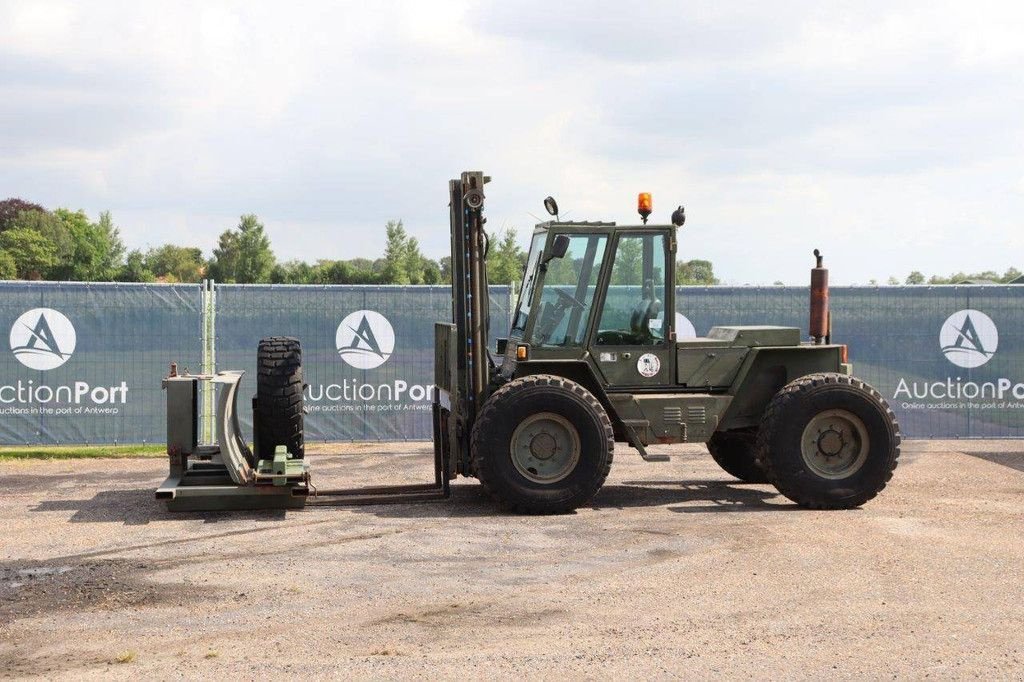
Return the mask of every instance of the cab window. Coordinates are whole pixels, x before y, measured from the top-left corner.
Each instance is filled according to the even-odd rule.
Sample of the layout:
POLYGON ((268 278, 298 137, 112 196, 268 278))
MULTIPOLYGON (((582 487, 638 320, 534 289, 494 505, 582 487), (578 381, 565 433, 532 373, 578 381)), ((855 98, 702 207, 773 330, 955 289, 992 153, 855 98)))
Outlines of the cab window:
POLYGON ((569 235, 569 248, 563 258, 555 258, 548 262, 542 281, 538 312, 532 335, 532 343, 537 346, 556 347, 582 346, 590 320, 594 296, 607 242, 607 235, 569 235))
POLYGON ((544 246, 547 234, 546 232, 538 232, 533 237, 527 262, 524 272, 524 278, 520 290, 518 305, 511 330, 511 335, 521 337, 525 331, 530 312, 530 303, 532 299, 535 281, 538 275, 538 267, 544 246))
POLYGON ((665 277, 666 265, 666 252, 665 235, 633 235, 626 233, 618 239, 607 293, 601 312, 596 339, 597 345, 659 345, 665 340, 665 320, 664 302, 667 298, 665 277))

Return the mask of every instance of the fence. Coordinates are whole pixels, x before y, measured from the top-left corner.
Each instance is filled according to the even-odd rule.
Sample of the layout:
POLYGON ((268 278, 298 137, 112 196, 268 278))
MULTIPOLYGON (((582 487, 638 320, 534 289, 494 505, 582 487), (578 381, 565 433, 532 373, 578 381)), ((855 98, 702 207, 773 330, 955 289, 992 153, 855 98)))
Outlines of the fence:
MULTIPOLYGON (((308 408, 307 437, 311 440, 428 439, 434 321, 450 319, 451 304, 449 287, 243 285, 170 285, 0 282, 0 328, 10 330, 10 353, 0 353, 0 444, 161 442, 164 437, 164 400, 159 383, 172 360, 192 370, 243 369, 253 377, 256 345, 260 337, 282 333, 302 339, 308 408)), ((918 287, 832 287, 834 339, 849 344, 856 374, 876 387, 892 405, 907 437, 1024 437, 1024 286, 922 286, 918 287)), ((806 329, 808 294, 804 287, 681 287, 677 293, 678 329, 705 335, 713 324, 783 324, 806 329)), ((512 298, 509 287, 491 287, 491 338, 503 336, 508 327, 512 298)), ((242 404, 243 428, 251 430, 250 411, 242 404)))
POLYGON ((83 284, 6 282, 0 285, 0 329, 9 330, 10 352, 0 354, 0 444, 49 443, 112 443, 161 442, 164 438, 165 403, 159 382, 171 360, 198 371, 203 361, 202 294, 200 285, 83 284))
MULTIPOLYGON (((830 290, 834 341, 848 344, 855 374, 879 390, 895 411, 905 436, 917 438, 991 438, 1024 437, 1024 286, 977 285, 973 286, 835 287, 830 290)), ((798 327, 808 334, 808 289, 801 287, 681 287, 677 293, 677 309, 691 320, 698 333, 705 333, 714 324, 777 324, 798 327)))

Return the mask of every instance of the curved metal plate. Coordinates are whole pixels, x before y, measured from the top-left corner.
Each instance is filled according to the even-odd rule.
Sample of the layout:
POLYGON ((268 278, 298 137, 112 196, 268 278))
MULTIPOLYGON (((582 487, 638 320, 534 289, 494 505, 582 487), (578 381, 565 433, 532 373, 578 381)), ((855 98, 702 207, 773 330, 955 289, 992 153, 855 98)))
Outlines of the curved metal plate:
POLYGON ((224 465, 233 481, 239 485, 246 485, 253 480, 254 474, 250 465, 252 455, 242 435, 238 421, 237 408, 238 388, 245 371, 224 371, 217 374, 211 381, 215 384, 222 384, 218 398, 216 419, 217 439, 224 465))

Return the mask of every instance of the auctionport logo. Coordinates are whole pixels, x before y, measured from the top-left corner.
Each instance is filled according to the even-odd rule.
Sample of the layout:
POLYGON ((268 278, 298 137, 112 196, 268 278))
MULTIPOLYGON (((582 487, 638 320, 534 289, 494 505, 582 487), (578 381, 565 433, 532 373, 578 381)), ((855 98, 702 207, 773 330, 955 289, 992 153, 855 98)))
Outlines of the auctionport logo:
POLYGON ((369 310, 360 310, 347 315, 338 326, 336 333, 336 348, 341 358, 348 364, 357 369, 373 369, 383 364, 393 354, 395 343, 395 336, 393 328, 388 320, 378 312, 369 310))
POLYGON ((944 355, 951 363, 964 368, 973 368, 981 366, 988 362, 995 353, 998 346, 998 330, 991 318, 984 313, 973 309, 965 309, 952 314, 944 323, 940 331, 940 347, 944 355))
MULTIPOLYGON (((905 409, 1024 409, 1024 382, 1006 377, 994 377, 968 378, 948 376, 936 381, 899 379, 892 398, 905 401, 900 404, 905 409)), ((950 315, 941 326, 939 334, 939 345, 942 353, 952 364, 965 369, 977 368, 987 363, 996 354, 999 339, 996 325, 989 316, 978 310, 964 309, 950 315)))
POLYGON ((14 323, 10 332, 10 347, 16 358, 25 366, 35 370, 50 370, 61 366, 70 358, 76 347, 77 337, 75 329, 70 320, 59 311, 47 308, 36 308, 23 313, 14 323))
MULTIPOLYGON (((416 410, 429 410, 433 395, 433 385, 412 383, 402 378, 390 378, 382 383, 369 383, 360 378, 347 377, 335 383, 307 385, 304 395, 309 413, 372 412, 379 413, 416 410)), ((335 340, 337 351, 342 360, 352 367, 363 370, 376 368, 384 364, 395 351, 395 335, 392 325, 382 314, 371 310, 359 310, 346 316, 337 327, 335 340)))

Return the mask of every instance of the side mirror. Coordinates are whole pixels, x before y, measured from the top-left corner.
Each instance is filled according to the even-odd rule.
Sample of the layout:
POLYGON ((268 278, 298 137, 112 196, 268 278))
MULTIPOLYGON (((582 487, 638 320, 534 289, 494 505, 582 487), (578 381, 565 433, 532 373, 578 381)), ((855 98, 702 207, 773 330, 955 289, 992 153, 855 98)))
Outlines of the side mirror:
POLYGON ((569 237, 563 234, 560 234, 555 236, 550 252, 546 254, 543 260, 544 264, 556 258, 562 258, 566 255, 569 245, 569 237))

